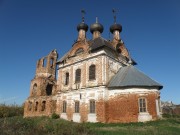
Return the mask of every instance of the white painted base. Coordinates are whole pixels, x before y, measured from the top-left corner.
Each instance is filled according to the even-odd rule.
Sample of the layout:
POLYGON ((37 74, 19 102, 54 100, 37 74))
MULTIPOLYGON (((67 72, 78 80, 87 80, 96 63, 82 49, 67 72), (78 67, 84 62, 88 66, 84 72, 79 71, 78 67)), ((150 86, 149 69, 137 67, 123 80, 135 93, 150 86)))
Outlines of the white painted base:
POLYGON ((96 114, 88 114, 88 122, 98 122, 96 119, 96 114))
POLYGON ((67 120, 67 114, 66 113, 62 113, 60 117, 63 119, 67 120))
POLYGON ((80 122, 80 118, 81 118, 79 113, 74 113, 73 116, 73 121, 76 122, 80 122))
POLYGON ((152 115, 151 115, 147 112, 145 113, 139 113, 138 118, 138 122, 144 122, 152 120, 152 115))

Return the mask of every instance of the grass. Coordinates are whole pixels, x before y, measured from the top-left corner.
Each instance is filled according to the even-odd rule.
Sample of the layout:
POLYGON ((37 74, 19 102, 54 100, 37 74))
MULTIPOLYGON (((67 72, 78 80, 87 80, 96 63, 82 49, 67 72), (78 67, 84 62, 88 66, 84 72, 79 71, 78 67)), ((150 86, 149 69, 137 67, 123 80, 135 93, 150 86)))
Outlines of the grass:
POLYGON ((180 133, 180 116, 164 115, 166 116, 162 120, 152 121, 144 123, 125 123, 127 124, 119 123, 110 124, 96 123, 76 123, 59 119, 57 115, 53 113, 52 117, 39 117, 27 118, 23 118, 23 111, 21 106, 17 106, 13 105, 9 106, 4 105, 0 105, 0 115, 1 113, 0 122, 0 135, 42 135, 40 134, 47 135, 179 135, 180 133))
POLYGON ((180 133, 180 118, 178 117, 174 117, 172 118, 167 118, 160 120, 156 121, 152 121, 144 123, 135 123, 121 124, 123 123, 115 124, 111 124, 93 123, 95 124, 89 123, 89 126, 96 131, 96 134, 99 135, 179 135, 180 133))
POLYGON ((0 134, 3 135, 42 135, 40 134, 49 135, 179 135, 180 131, 180 119, 179 117, 167 118, 162 120, 154 121, 143 123, 130 123, 126 124, 118 123, 114 124, 92 123, 76 123, 59 119, 53 119, 49 117, 42 117, 24 118, 21 116, 15 116, 13 117, 5 118, 1 118, 0 121, 0 127, 1 131, 0 134))

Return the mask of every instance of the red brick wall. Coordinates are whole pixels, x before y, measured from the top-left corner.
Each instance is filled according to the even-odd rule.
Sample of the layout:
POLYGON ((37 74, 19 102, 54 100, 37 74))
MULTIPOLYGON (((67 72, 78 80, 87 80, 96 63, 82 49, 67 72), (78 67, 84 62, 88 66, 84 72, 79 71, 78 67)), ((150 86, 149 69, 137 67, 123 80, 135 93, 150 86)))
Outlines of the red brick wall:
MULTIPOLYGON (((110 123, 123 122, 123 123, 130 122, 137 122, 138 120, 139 109, 138 104, 138 98, 141 97, 137 94, 130 94, 128 95, 122 95, 114 97, 109 99, 106 106, 106 122, 110 123)), ((156 119, 157 117, 156 110, 156 106, 155 102, 157 95, 158 94, 152 93, 149 94, 142 97, 148 98, 147 99, 147 109, 150 115, 152 115, 153 119, 156 119)), ((97 115, 98 117, 100 116, 98 115, 97 115)), ((99 117, 98 120, 100 119, 99 117)))
POLYGON ((80 112, 81 120, 79 121, 84 122, 86 122, 88 118, 88 114, 89 110, 88 109, 88 105, 84 103, 83 102, 80 106, 80 112))

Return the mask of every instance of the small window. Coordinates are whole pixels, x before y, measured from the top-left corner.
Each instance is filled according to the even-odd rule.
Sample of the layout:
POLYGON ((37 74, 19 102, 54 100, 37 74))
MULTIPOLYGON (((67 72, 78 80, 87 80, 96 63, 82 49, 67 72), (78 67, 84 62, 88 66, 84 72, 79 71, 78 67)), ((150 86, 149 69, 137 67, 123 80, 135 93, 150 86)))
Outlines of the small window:
POLYGON ((77 69, 75 75, 75 83, 79 83, 81 80, 81 69, 77 69))
POLYGON ((79 113, 79 101, 75 101, 75 113, 79 113))
POLYGON ((69 73, 66 73, 65 76, 65 85, 68 85, 69 83, 69 73))
POLYGON ((65 101, 63 101, 63 113, 66 113, 67 102, 65 101))
POLYGON ((75 53, 75 55, 79 54, 84 52, 83 48, 79 48, 75 53))
POLYGON ((95 100, 90 100, 90 113, 95 113, 95 100))
POLYGON ((43 67, 46 67, 47 63, 47 59, 45 57, 43 60, 43 67))
POLYGON ((147 111, 146 104, 146 99, 144 98, 140 98, 139 101, 139 112, 146 112, 147 111))
POLYGON ((36 102, 35 107, 35 111, 39 110, 38 109, 38 102, 36 102))
POLYGON ((96 69, 95 65, 91 65, 89 68, 89 80, 95 80, 96 76, 96 71, 95 67, 96 69))
POLYGON ((43 101, 42 104, 42 111, 45 111, 46 107, 46 101, 43 101))

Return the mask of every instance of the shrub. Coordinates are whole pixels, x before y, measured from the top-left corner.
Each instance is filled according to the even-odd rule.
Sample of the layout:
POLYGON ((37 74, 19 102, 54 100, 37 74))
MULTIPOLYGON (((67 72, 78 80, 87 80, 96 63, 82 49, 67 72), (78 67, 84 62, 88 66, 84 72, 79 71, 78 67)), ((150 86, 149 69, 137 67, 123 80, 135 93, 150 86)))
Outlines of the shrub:
POLYGON ((59 115, 55 113, 54 112, 51 116, 52 119, 58 119, 59 117, 59 115))
POLYGON ((23 116, 23 106, 19 106, 14 104, 12 105, 10 105, 0 104, 0 118, 10 117, 17 116, 23 116))

